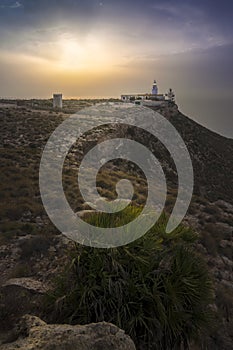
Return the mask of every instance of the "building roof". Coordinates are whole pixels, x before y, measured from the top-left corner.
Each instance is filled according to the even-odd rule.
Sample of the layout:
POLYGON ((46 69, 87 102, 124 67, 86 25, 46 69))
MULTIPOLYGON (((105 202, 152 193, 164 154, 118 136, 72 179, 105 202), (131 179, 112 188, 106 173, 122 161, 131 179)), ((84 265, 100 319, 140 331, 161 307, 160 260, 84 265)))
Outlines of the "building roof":
POLYGON ((166 96, 163 94, 159 94, 155 95, 150 93, 146 93, 142 94, 138 93, 136 94, 123 94, 120 96, 129 96, 127 97, 134 96, 166 96))

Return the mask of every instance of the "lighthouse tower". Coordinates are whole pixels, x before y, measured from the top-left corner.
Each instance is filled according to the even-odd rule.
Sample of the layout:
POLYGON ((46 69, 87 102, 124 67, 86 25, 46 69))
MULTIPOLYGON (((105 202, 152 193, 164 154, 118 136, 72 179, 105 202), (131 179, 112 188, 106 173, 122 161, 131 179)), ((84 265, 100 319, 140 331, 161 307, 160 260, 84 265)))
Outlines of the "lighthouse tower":
POLYGON ((155 79, 153 84, 152 91, 152 95, 158 95, 158 87, 155 79))

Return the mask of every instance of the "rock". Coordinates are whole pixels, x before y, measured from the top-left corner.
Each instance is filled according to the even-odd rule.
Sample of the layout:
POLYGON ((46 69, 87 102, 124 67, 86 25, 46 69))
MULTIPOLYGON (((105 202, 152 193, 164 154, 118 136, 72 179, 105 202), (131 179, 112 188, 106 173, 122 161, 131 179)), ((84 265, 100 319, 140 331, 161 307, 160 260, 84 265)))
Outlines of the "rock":
POLYGON ((233 266, 233 261, 229 259, 228 258, 223 256, 222 259, 225 264, 226 266, 227 264, 227 266, 232 268, 233 266))
POLYGON ((1 328, 7 330, 12 328, 12 324, 14 323, 24 315, 27 313, 33 312, 34 314, 38 314, 40 309, 41 309, 46 291, 48 291, 48 287, 39 281, 29 278, 16 278, 6 281, 2 286, 0 292, 1 296, 0 311, 0 318, 1 328))
POLYGON ((39 215, 38 218, 37 216, 35 220, 37 225, 39 226, 43 226, 44 224, 42 219, 39 215))
POLYGON ((94 210, 83 210, 81 211, 80 211, 76 213, 80 218, 84 218, 92 214, 96 214, 96 211, 94 210))
POLYGON ((22 317, 19 322, 16 326, 14 330, 14 333, 17 334, 17 337, 25 337, 29 335, 30 329, 34 328, 35 327, 44 326, 47 324, 39 318, 35 316, 27 315, 26 315, 22 317))
POLYGON ((2 287, 5 288, 12 286, 18 287, 29 291, 41 294, 45 294, 48 290, 45 285, 38 281, 31 278, 13 278, 15 279, 11 279, 4 283, 2 287))
POLYGON ((222 200, 219 200, 214 203, 214 204, 224 209, 225 210, 226 210, 231 213, 233 213, 233 205, 229 203, 222 200))
POLYGON ((89 350, 136 350, 134 343, 124 332, 124 331, 111 324, 103 322, 95 324, 91 324, 82 326, 78 325, 74 326, 68 325, 49 325, 44 322, 35 316, 25 315, 21 320, 15 330, 15 336, 17 339, 13 342, 6 342, 0 346, 0 350, 41 350, 89 350))
MULTIPOLYGON (((233 249, 233 241, 225 240, 221 240, 223 241, 220 241, 219 245, 221 248, 232 247, 233 249)), ((232 254, 233 256, 233 253, 232 254)))

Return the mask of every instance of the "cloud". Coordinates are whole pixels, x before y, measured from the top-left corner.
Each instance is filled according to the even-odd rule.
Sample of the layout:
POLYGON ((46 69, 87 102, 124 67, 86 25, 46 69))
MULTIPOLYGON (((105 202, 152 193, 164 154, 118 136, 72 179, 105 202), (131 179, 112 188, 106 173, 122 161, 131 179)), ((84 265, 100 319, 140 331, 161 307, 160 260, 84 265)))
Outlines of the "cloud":
POLYGON ((155 10, 177 17, 181 17, 188 18, 192 17, 199 18, 203 18, 204 13, 202 9, 200 8, 195 7, 189 4, 183 3, 179 3, 181 4, 176 3, 175 5, 170 3, 156 3, 158 4, 153 4, 151 7, 155 10))
POLYGON ((14 2, 16 3, 8 4, 1 4, 0 7, 2 9, 16 9, 22 7, 23 7, 22 3, 21 3, 18 1, 14 2))
POLYGON ((12 8, 18 8, 24 6, 19 2, 18 1, 16 2, 11 6, 9 7, 12 8))

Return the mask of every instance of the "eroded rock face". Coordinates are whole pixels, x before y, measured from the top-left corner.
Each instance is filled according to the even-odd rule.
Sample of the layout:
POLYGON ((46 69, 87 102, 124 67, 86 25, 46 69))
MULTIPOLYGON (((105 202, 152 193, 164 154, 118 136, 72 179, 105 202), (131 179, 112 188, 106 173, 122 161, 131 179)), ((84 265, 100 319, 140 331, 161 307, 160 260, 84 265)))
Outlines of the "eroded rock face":
POLYGON ((31 278, 15 278, 9 280, 3 284, 3 288, 14 287, 18 287, 35 293, 42 294, 46 293, 48 290, 44 284, 39 281, 35 280, 31 278))
POLYGON ((15 278, 7 281, 1 286, 0 291, 1 298, 0 303, 0 330, 8 330, 12 328, 12 324, 16 322, 24 315, 28 313, 32 313, 38 315, 38 310, 40 310, 43 304, 44 296, 49 289, 46 284, 32 278, 15 278))
POLYGON ((61 325, 49 325, 38 318, 34 316, 26 315, 22 319, 14 331, 14 335, 13 336, 16 340, 10 343, 13 338, 9 339, 6 343, 0 346, 0 350, 37 350, 41 349, 46 350, 108 350, 136 350, 134 343, 124 332, 124 331, 113 325, 105 322, 81 326, 61 325))

